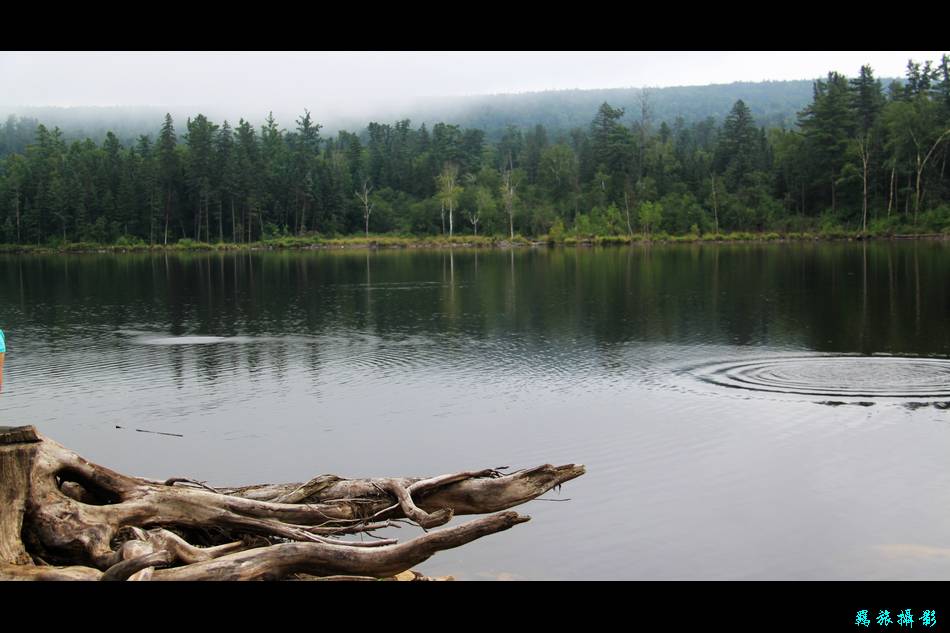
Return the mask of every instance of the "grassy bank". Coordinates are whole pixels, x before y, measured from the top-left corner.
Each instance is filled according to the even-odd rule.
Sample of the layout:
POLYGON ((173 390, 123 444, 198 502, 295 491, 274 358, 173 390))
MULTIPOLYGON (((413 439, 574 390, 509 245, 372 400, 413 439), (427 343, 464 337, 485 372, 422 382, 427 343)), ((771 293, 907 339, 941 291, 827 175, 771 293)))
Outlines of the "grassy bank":
POLYGON ((513 240, 505 236, 427 236, 383 235, 332 237, 317 236, 283 237, 247 243, 208 243, 185 239, 166 245, 121 239, 112 245, 90 242, 57 242, 44 245, 0 244, 0 253, 105 253, 189 251, 307 250, 362 248, 406 249, 411 248, 503 248, 546 245, 579 246, 660 243, 720 243, 854 240, 925 239, 950 239, 950 233, 867 233, 841 229, 816 232, 742 232, 672 235, 664 233, 621 235, 547 235, 531 238, 516 235, 513 240))
POLYGON ((321 236, 283 237, 246 243, 217 242, 211 243, 184 239, 167 244, 150 244, 140 241, 120 240, 113 244, 90 242, 59 242, 42 245, 30 244, 0 244, 0 253, 71 253, 201 251, 291 250, 309 250, 355 248, 437 248, 460 247, 503 247, 527 245, 532 242, 517 235, 513 241, 498 237, 472 236, 412 236, 372 235, 368 236, 326 237, 321 236))

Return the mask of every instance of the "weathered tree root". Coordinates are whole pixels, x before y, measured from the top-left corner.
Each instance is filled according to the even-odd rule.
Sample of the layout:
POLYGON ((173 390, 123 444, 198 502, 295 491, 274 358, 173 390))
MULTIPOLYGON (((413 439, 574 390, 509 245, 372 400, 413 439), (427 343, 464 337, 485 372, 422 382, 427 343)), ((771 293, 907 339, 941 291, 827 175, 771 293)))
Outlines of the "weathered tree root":
POLYGON ((179 476, 161 482, 127 476, 90 462, 28 427, 0 428, 0 579, 66 580, 242 580, 296 577, 383 578, 398 574, 440 552, 530 520, 514 512, 499 512, 530 500, 584 473, 582 465, 543 466, 506 475, 494 468, 427 478, 348 479, 324 474, 307 482, 219 489, 179 476), (426 529, 443 525, 456 515, 498 512, 460 525, 428 533, 400 544, 390 538, 365 541, 344 540, 343 535, 368 534, 406 519, 426 529))

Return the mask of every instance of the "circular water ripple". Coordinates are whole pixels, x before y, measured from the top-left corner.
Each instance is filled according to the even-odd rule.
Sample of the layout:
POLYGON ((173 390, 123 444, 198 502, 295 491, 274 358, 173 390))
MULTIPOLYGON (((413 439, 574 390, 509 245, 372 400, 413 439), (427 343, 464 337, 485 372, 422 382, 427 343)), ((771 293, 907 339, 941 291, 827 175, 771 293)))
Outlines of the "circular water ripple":
POLYGON ((876 398, 950 398, 950 359, 910 357, 837 355, 833 356, 782 357, 762 359, 708 363, 687 369, 688 374, 705 382, 723 387, 764 392, 817 396, 876 398))

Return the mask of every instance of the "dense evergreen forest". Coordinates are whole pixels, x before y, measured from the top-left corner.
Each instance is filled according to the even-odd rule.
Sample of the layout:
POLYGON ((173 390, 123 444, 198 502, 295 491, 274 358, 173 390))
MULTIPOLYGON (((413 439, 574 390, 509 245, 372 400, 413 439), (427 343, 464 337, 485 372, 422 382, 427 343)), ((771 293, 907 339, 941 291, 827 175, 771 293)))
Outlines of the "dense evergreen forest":
MULTIPOLYGON (((620 121, 629 125, 635 121, 640 99, 646 93, 655 124, 665 121, 672 124, 679 117, 688 125, 711 117, 721 121, 740 97, 749 108, 759 124, 768 127, 793 126, 797 114, 811 99, 813 82, 806 80, 790 81, 746 82, 699 86, 680 86, 657 88, 625 88, 545 91, 529 93, 437 98, 427 100, 414 106, 403 116, 393 116, 431 124, 443 121, 484 130, 487 141, 498 142, 510 125, 528 130, 539 124, 544 126, 549 136, 566 135, 575 127, 586 127, 592 115, 604 101, 626 112, 620 121)), ((349 128, 363 127, 355 118, 347 123, 349 128)))
MULTIPOLYGON (((671 122, 682 116, 685 123, 698 122, 710 116, 722 120, 738 98, 742 98, 760 124, 769 127, 794 125, 796 115, 811 99, 812 81, 795 80, 649 88, 619 88, 592 90, 559 90, 523 93, 426 98, 412 104, 367 105, 344 114, 327 114, 321 132, 334 136, 341 130, 364 129, 369 121, 411 119, 417 126, 425 122, 429 128, 440 121, 483 130, 487 141, 498 142, 511 125, 526 129, 542 124, 550 136, 567 135, 573 128, 586 126, 601 103, 607 102, 626 109, 628 113, 621 121, 632 125, 641 93, 648 92, 654 122, 671 122)), ((4 123, 0 125, 0 158, 11 153, 21 153, 34 141, 36 127, 41 121, 47 128, 60 127, 66 141, 103 138, 111 130, 124 145, 133 145, 141 134, 157 135, 165 112, 170 112, 174 119, 183 119, 202 111, 208 118, 233 121, 245 113, 225 103, 209 108, 181 106, 167 110, 156 106, 128 106, 20 107, 3 112, 4 123)), ((295 120, 299 111, 288 112, 277 104, 273 113, 278 120, 295 120)), ((264 124, 264 116, 248 118, 253 125, 264 124)))
POLYGON ((165 244, 181 240, 239 243, 290 236, 384 233, 423 235, 573 236, 706 235, 727 232, 861 231, 874 233, 950 231, 950 58, 945 54, 939 62, 908 63, 906 79, 883 86, 867 65, 852 79, 834 72, 814 83, 812 101, 798 113, 794 126, 766 126, 740 98, 721 123, 714 117, 688 123, 683 118, 658 124, 650 91, 641 91, 633 112, 603 103, 585 126, 553 133, 540 123, 526 127, 510 126, 493 142, 483 129, 443 123, 414 127, 407 119, 390 124, 372 123, 359 134, 343 131, 326 138, 308 111, 297 119, 293 130, 282 130, 272 115, 259 128, 246 121, 214 123, 201 113, 178 127, 168 114, 155 138, 145 134, 129 145, 110 131, 99 145, 90 139, 67 142, 59 129, 37 124, 31 145, 0 160, 0 243, 37 245, 76 242, 165 244))

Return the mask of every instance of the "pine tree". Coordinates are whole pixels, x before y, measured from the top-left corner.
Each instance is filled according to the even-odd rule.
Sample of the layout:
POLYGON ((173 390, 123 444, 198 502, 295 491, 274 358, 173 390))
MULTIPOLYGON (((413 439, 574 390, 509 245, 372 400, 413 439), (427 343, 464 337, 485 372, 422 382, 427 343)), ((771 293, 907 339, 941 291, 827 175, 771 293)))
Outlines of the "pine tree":
POLYGON ((186 139, 187 150, 186 180, 193 194, 196 203, 195 224, 195 239, 200 241, 203 220, 205 229, 205 239, 210 242, 209 218, 210 197, 212 192, 212 182, 214 175, 214 154, 213 141, 218 127, 210 123, 204 115, 198 114, 194 120, 188 119, 186 139))
POLYGON ((150 245, 154 243, 155 232, 155 221, 157 212, 161 205, 161 193, 158 182, 158 177, 154 154, 150 137, 146 135, 141 135, 136 144, 136 151, 140 159, 137 179, 143 193, 143 203, 139 211, 146 215, 140 223, 141 227, 148 226, 148 239, 150 245))
POLYGON ((538 124, 531 133, 526 136, 525 153, 525 168, 529 184, 534 184, 538 182, 542 154, 548 143, 546 130, 543 125, 538 124))
POLYGON ((236 130, 237 173, 239 174, 239 182, 238 187, 241 212, 241 220, 238 226, 241 236, 240 241, 250 241, 253 230, 252 226, 253 216, 260 206, 262 180, 261 153, 255 130, 250 124, 242 118, 236 130))
POLYGON ((756 166, 760 153, 760 135, 748 106, 741 99, 736 102, 725 120, 717 148, 715 160, 715 171, 724 175, 728 189, 734 191, 748 184, 750 177, 756 166))
POLYGON ((870 66, 866 65, 861 67, 859 76, 849 81, 851 92, 851 106, 856 113, 859 131, 863 134, 867 133, 874 125, 880 112, 884 105, 885 101, 880 80, 875 80, 870 66))
POLYGON ((625 130, 619 121, 624 116, 624 109, 612 107, 605 101, 600 107, 591 124, 591 144, 592 156, 597 167, 605 167, 608 171, 617 166, 618 160, 618 148, 617 143, 621 134, 620 130, 625 130))
POLYGON ((232 129, 226 119, 219 130, 214 142, 214 161, 215 165, 214 178, 214 188, 216 193, 217 205, 216 217, 218 224, 219 241, 224 242, 223 220, 225 205, 230 210, 232 234, 232 241, 234 241, 234 200, 239 184, 239 175, 237 171, 237 163, 232 129))
POLYGON ((937 98, 942 102, 948 120, 950 120, 950 56, 944 54, 941 58, 940 64, 935 71, 935 90, 937 98))
POLYGON ((800 113, 799 123, 813 158, 813 163, 819 175, 819 179, 830 184, 831 211, 835 212, 837 208, 837 183, 843 166, 847 159, 847 153, 857 122, 851 106, 852 101, 847 78, 835 72, 829 73, 827 81, 818 80, 815 84, 813 103, 800 113))
POLYGON ((165 224, 164 231, 164 245, 168 244, 168 232, 172 203, 172 195, 178 181, 180 168, 177 150, 177 140, 171 115, 166 113, 164 122, 159 135, 158 146, 159 176, 164 195, 165 224))
POLYGON ((309 110, 305 110, 304 115, 297 120, 298 127, 294 140, 295 145, 293 170, 295 197, 295 210, 299 208, 299 216, 296 222, 296 233, 301 236, 306 230, 307 224, 307 213, 313 198, 313 170, 319 147, 320 140, 319 131, 322 126, 313 123, 309 110))

